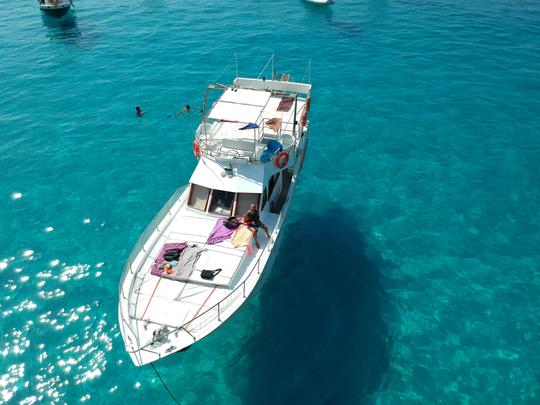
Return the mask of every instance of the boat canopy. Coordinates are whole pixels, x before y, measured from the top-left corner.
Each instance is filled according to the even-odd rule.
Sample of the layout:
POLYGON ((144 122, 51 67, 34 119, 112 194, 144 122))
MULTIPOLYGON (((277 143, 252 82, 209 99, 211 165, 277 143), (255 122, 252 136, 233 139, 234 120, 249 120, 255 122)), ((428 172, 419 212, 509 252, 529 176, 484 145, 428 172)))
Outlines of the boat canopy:
POLYGON ((311 84, 294 82, 290 82, 275 80, 263 80, 248 78, 236 78, 234 81, 234 85, 237 86, 257 90, 274 91, 289 92, 309 95, 311 91, 311 84))
POLYGON ((238 164, 232 166, 232 170, 229 166, 223 166, 217 162, 202 156, 189 182, 196 184, 212 189, 240 193, 262 193, 263 188, 264 170, 264 165, 238 164))
POLYGON ((209 119, 246 123, 251 122, 255 122, 266 105, 271 96, 270 92, 259 90, 242 89, 234 88, 228 88, 223 94, 213 107, 208 117, 209 119))

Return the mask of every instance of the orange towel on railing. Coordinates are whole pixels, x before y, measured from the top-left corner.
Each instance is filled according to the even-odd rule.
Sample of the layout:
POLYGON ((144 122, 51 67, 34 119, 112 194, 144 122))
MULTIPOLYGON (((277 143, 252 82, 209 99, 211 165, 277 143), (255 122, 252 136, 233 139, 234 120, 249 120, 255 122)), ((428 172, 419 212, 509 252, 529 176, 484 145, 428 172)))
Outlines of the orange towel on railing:
POLYGON ((282 119, 280 118, 272 118, 265 122, 265 126, 271 129, 275 132, 278 132, 280 128, 282 123, 282 119))

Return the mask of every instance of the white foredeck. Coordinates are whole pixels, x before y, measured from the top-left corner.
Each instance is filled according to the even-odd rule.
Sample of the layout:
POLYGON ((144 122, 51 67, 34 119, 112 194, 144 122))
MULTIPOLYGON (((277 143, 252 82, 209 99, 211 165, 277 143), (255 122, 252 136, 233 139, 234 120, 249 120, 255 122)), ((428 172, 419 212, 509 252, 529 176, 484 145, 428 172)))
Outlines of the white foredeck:
MULTIPOLYGON (((249 255, 245 247, 234 248, 228 239, 216 245, 205 244, 219 216, 200 213, 186 206, 187 192, 183 194, 171 209, 169 214, 163 219, 146 243, 147 251, 141 250, 134 261, 132 267, 138 267, 133 273, 129 272, 121 287, 121 312, 128 316, 126 332, 131 331, 130 345, 126 344, 127 351, 132 352, 139 348, 147 346, 145 351, 132 355, 136 364, 143 364, 147 355, 151 360, 155 360, 156 350, 161 357, 167 354, 162 351, 171 348, 175 351, 193 343, 193 339, 184 335, 178 336, 174 345, 161 342, 152 343, 154 331, 165 325, 172 329, 187 325, 200 338, 218 326, 215 322, 201 323, 201 314, 221 303, 220 312, 226 311, 229 304, 231 310, 229 315, 223 316, 223 320, 231 314, 243 300, 236 303, 229 296, 229 303, 226 299, 237 286, 243 283, 251 273, 245 270, 253 269, 253 264, 258 263, 265 251, 268 256, 273 245, 262 232, 259 236, 260 249, 253 248, 253 254, 249 255), (163 278, 151 274, 151 267, 165 243, 175 243, 184 242, 196 244, 204 249, 196 264, 195 270, 186 282, 163 278), (201 270, 221 268, 223 270, 212 280, 205 280, 200 277, 201 270)), ((280 232, 277 226, 279 215, 269 214, 263 219, 272 231, 280 232)))

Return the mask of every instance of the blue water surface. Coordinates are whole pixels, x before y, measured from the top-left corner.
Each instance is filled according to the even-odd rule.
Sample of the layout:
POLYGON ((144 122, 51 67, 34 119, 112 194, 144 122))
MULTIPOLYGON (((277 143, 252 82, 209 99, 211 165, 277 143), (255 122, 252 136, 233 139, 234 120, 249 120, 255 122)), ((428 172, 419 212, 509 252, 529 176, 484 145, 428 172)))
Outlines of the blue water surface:
POLYGON ((217 79, 227 84, 235 74, 231 57, 237 52, 240 75, 256 76, 274 51, 277 70, 302 80, 308 59, 312 59, 313 102, 310 117, 310 148, 275 264, 249 301, 222 327, 187 351, 157 362, 157 368, 174 395, 184 404, 313 404, 540 403, 540 132, 540 4, 536 1, 340 0, 328 8, 299 0, 253 1, 80 1, 73 12, 60 21, 44 17, 32 1, 0 7, 0 354, 0 403, 142 403, 171 401, 151 367, 134 367, 124 349, 117 322, 117 293, 122 267, 139 235, 176 188, 186 183, 196 163, 191 148, 206 85, 217 79), (191 114, 174 115, 188 102, 193 107, 191 114), (141 119, 133 115, 137 104, 147 113, 141 119))

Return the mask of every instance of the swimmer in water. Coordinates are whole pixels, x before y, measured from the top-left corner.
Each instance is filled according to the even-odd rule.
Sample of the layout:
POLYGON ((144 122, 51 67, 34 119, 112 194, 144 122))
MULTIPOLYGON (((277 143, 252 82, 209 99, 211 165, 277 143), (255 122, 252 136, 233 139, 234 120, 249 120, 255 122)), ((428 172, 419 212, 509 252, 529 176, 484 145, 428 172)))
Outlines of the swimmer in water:
POLYGON ((144 112, 142 111, 140 106, 136 106, 135 108, 135 112, 137 117, 141 117, 144 116, 144 112))
POLYGON ((175 116, 177 116, 181 115, 185 113, 189 113, 191 109, 191 106, 188 104, 186 104, 184 108, 185 109, 183 109, 175 114, 175 116))

